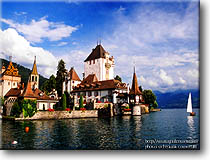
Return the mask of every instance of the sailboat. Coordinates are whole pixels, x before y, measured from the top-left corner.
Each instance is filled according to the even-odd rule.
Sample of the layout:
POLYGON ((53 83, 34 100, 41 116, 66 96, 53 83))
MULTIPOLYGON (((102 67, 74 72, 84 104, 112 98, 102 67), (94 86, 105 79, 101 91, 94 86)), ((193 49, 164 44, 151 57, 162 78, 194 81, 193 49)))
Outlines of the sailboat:
POLYGON ((196 114, 196 113, 192 111, 192 104, 191 93, 189 93, 188 101, 187 108, 187 112, 190 113, 190 116, 195 116, 196 114))

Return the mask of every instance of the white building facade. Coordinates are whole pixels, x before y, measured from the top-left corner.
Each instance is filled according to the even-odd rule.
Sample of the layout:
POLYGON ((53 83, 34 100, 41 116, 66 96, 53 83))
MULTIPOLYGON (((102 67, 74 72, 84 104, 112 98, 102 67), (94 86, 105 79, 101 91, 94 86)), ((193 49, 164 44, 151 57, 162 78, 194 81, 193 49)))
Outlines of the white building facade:
POLYGON ((110 80, 110 79, 114 79, 114 60, 113 55, 111 58, 109 53, 105 51, 102 45, 97 45, 95 49, 93 49, 91 53, 84 62, 84 78, 91 74, 95 74, 99 81, 110 80))
POLYGON ((10 61, 8 66, 7 69, 4 65, 0 70, 0 97, 4 97, 8 91, 12 88, 17 88, 17 87, 21 82, 21 77, 18 72, 18 69, 14 67, 10 56, 10 61))

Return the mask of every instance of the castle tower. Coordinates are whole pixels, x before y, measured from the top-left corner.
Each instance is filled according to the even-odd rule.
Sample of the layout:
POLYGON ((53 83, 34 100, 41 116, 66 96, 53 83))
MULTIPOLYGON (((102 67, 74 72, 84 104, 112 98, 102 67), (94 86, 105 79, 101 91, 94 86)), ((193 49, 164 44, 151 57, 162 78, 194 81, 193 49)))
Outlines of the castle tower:
POLYGON ((105 51, 101 44, 98 44, 95 49, 93 49, 91 53, 86 59, 84 62, 84 78, 91 74, 95 74, 99 81, 114 79, 114 60, 113 55, 111 58, 109 53, 105 51))
POLYGON ((39 90, 39 75, 37 71, 36 60, 36 55, 34 61, 34 62, 31 74, 30 73, 29 81, 31 85, 31 88, 35 90, 36 89, 38 88, 39 90))
POLYGON ((66 90, 70 95, 70 93, 73 89, 74 87, 81 83, 81 81, 79 77, 74 68, 75 67, 71 67, 71 68, 65 77, 65 81, 63 83, 63 94, 66 90))
POLYGON ((18 69, 15 67, 14 66, 12 62, 12 58, 11 56, 9 57, 10 61, 9 64, 7 68, 4 66, 1 67, 0 72, 0 97, 4 97, 8 91, 12 88, 17 88, 17 87, 21 81, 21 77, 18 72, 18 69))
POLYGON ((136 115, 137 116, 141 115, 141 108, 139 104, 141 103, 143 99, 142 100, 143 96, 142 98, 142 93, 139 89, 137 78, 135 71, 135 67, 134 70, 132 83, 132 87, 129 94, 130 98, 129 97, 130 101, 130 102, 133 106, 132 115, 136 115))

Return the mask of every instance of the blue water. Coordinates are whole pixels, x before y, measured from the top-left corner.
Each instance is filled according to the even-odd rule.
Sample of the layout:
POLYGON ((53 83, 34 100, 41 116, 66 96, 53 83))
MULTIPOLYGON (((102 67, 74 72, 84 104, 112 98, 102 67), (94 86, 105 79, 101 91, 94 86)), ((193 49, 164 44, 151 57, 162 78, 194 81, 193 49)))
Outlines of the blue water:
POLYGON ((155 112, 136 117, 128 116, 108 118, 98 118, 78 119, 54 120, 42 121, 44 120, 34 121, 17 122, 9 121, 2 121, 2 141, 1 148, 4 149, 66 149, 70 150, 75 149, 132 149, 140 150, 151 149, 199 149, 200 147, 199 143, 200 139, 199 116, 199 109, 194 109, 197 115, 193 117, 188 116, 185 109, 164 109, 160 112, 155 112), (27 134, 24 130, 26 126, 30 126, 30 130, 27 134), (17 141, 17 144, 12 144, 13 141, 17 141))

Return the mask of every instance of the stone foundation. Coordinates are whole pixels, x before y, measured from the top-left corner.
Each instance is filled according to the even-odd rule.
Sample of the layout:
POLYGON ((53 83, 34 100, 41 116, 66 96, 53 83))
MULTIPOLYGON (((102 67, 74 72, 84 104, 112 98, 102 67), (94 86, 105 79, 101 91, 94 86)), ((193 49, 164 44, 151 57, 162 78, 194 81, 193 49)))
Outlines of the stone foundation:
POLYGON ((140 105, 137 105, 133 106, 133 108, 132 115, 135 116, 141 116, 141 106, 140 105))
POLYGON ((38 111, 34 116, 29 118, 30 117, 26 118, 15 118, 15 120, 42 120, 59 119, 64 119, 81 118, 97 118, 98 116, 98 110, 93 110, 79 111, 75 110, 77 111, 70 111, 72 112, 66 111, 56 111, 52 112, 46 111, 38 111))

